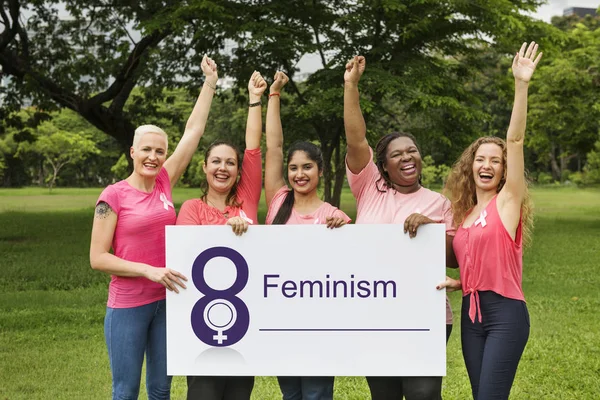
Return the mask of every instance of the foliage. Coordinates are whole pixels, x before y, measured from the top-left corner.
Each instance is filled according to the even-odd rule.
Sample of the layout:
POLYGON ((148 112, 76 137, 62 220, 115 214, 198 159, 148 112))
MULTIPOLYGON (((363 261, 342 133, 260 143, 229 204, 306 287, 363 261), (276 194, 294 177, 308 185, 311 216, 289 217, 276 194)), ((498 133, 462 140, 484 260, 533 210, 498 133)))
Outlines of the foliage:
POLYGON ((240 4, 236 1, 218 0, 176 1, 108 2, 104 1, 52 0, 39 1, 7 0, 8 10, 0 15, 4 28, 0 36, 0 62, 4 74, 11 76, 7 87, 3 88, 5 109, 15 111, 27 100, 44 110, 68 108, 78 113, 97 128, 115 139, 124 152, 128 149, 132 141, 135 126, 155 113, 157 102, 162 101, 162 89, 191 85, 197 88, 201 83, 200 59, 205 52, 215 53, 223 44, 226 35, 239 12, 240 4), (125 105, 136 85, 145 94, 137 98, 137 108, 126 109, 125 105))
POLYGON ((534 9, 540 1, 446 1, 428 0, 416 2, 359 0, 352 2, 333 1, 289 1, 284 4, 278 1, 265 1, 252 11, 235 38, 239 45, 232 54, 231 73, 240 81, 246 78, 257 65, 268 78, 278 69, 283 69, 291 79, 286 91, 292 95, 282 107, 293 110, 282 122, 287 136, 311 140, 318 139, 322 146, 325 160, 325 199, 336 203, 343 183, 344 167, 343 145, 344 141, 342 87, 343 66, 350 57, 360 53, 367 58, 367 69, 360 86, 362 106, 372 140, 392 130, 410 131, 417 135, 426 154, 431 152, 436 162, 447 162, 478 134, 476 121, 487 118, 480 108, 472 106, 479 101, 464 85, 482 65, 477 60, 477 55, 488 50, 489 43, 494 42, 499 52, 514 49, 529 28, 540 33, 543 29, 519 11, 534 9), (303 57, 312 54, 319 58, 321 65, 303 84, 295 66, 303 57))
POLYGON ((115 178, 115 180, 122 180, 127 178, 129 174, 129 164, 125 155, 126 154, 122 154, 114 165, 109 169, 115 178))
MULTIPOLYGON (((4 185, 9 186, 29 185, 36 183, 42 186, 45 182, 47 168, 51 168, 44 159, 40 146, 49 140, 57 140, 58 136, 51 139, 45 139, 42 143, 34 144, 40 137, 47 136, 59 131, 73 138, 84 138, 92 142, 98 151, 86 152, 83 157, 71 157, 71 162, 61 167, 60 180, 64 185, 77 186, 91 186, 105 185, 113 181, 109 168, 117 159, 119 155, 119 149, 114 139, 95 129, 79 115, 67 109, 52 113, 40 112, 36 108, 30 107, 10 115, 11 123, 0 136, 0 158, 4 158, 8 167, 5 172, 4 185)), ((55 144, 65 146, 64 141, 58 140, 55 144)))
POLYGON ((594 150, 590 151, 587 155, 587 162, 584 168, 583 183, 600 183, 600 139, 595 144, 594 150))
POLYGON ((38 158, 44 159, 51 168, 44 181, 48 184, 50 191, 54 186, 58 175, 65 165, 84 161, 90 154, 98 154, 99 151, 92 140, 88 137, 80 133, 76 133, 60 130, 54 125, 52 121, 45 121, 38 128, 36 139, 32 142, 23 142, 19 144, 17 156, 28 154, 33 154, 38 158))
POLYGON ((537 180, 536 178, 537 183, 542 184, 549 184, 554 182, 553 178, 551 174, 546 172, 540 172, 537 176, 537 180))
MULTIPOLYGON (((600 16, 595 20, 588 17, 587 24, 581 22, 573 23, 573 18, 568 19, 572 22, 566 25, 565 41, 560 49, 542 62, 536 73, 530 99, 530 132, 527 138, 527 146, 533 150, 537 156, 536 163, 549 166, 554 180, 560 181, 563 177, 563 171, 569 167, 569 161, 577 158, 582 159, 597 139, 600 116, 600 28, 600 16)), ((555 23, 563 27, 563 19, 553 19, 555 23)))
POLYGON ((423 158, 422 163, 422 185, 428 188, 433 185, 442 186, 450 172, 451 168, 444 164, 436 165, 434 163, 433 156, 428 155, 423 158))
MULTIPOLYGON (((291 78, 283 108, 286 140, 319 140, 325 157, 325 198, 338 204, 344 177, 344 133, 342 117, 342 71, 347 58, 359 53, 367 57, 368 67, 361 86, 362 104, 372 139, 392 130, 411 131, 418 136, 425 153, 430 153, 437 163, 446 163, 480 132, 478 121, 490 119, 487 111, 476 105, 483 102, 466 85, 483 66, 477 55, 489 51, 491 42, 498 54, 511 53, 526 33, 541 36, 545 28, 520 12, 533 10, 542 0, 446 1, 428 0, 413 2, 395 0, 377 1, 307 0, 241 2, 233 0, 158 1, 154 0, 104 7, 104 2, 67 1, 60 17, 57 0, 37 1, 9 0, 11 13, 1 15, 6 28, 0 35, 0 63, 11 78, 5 93, 5 105, 17 107, 26 97, 47 111, 56 106, 70 108, 101 130, 114 138, 123 153, 129 148, 135 125, 155 120, 171 122, 178 133, 190 108, 180 109, 166 92, 182 86, 195 94, 201 81, 198 58, 206 52, 215 53, 222 73, 234 78, 238 87, 244 87, 252 71, 259 70, 269 79, 278 68, 284 70, 291 78), (321 64, 318 70, 307 77, 298 75, 297 65, 304 56, 317 56, 321 64)), ((233 104, 245 103, 244 92, 233 90, 233 104)), ((228 118, 243 120, 243 115, 231 112, 228 118)), ((231 129, 238 136, 243 132, 231 129)))

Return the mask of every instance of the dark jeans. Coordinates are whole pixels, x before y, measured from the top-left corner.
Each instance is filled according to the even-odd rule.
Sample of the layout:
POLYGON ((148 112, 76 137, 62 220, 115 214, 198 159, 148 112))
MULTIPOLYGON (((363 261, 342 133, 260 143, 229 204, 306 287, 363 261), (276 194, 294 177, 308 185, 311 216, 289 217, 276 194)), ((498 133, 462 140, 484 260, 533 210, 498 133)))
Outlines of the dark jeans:
POLYGON ((334 381, 334 377, 293 377, 286 376, 282 377, 277 377, 283 397, 283 400, 332 400, 333 396, 334 381))
POLYGON ((249 400, 254 386, 254 376, 237 376, 233 377, 225 376, 187 376, 187 383, 188 389, 187 396, 187 400, 249 400))
POLYGON ((480 291, 479 297, 482 322, 480 323, 477 315, 473 324, 468 315, 470 300, 470 295, 463 297, 461 323, 463 355, 472 388, 473 399, 479 400, 508 399, 510 391, 520 359, 529 337, 530 323, 527 307, 523 301, 506 298, 492 291, 480 291))
MULTIPOLYGON (((441 400, 442 384, 442 377, 366 377, 371 394, 372 400, 401 400, 404 398, 407 400, 441 400)), ((452 324, 446 325, 446 343, 451 335, 452 328, 452 324)))

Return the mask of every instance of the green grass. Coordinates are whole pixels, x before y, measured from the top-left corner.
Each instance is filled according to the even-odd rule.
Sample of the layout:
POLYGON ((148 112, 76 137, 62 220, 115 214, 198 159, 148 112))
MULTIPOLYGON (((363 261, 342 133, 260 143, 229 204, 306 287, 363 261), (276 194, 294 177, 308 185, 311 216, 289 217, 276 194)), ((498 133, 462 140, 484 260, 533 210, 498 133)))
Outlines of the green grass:
MULTIPOLYGON (((44 189, 0 190, 0 251, 2 263, 0 278, 0 399, 105 399, 110 397, 110 373, 103 334, 103 325, 108 277, 89 268, 88 254, 93 207, 100 189, 58 189, 50 194, 44 189)), ((531 317, 531 336, 520 365, 511 399, 596 399, 600 390, 600 320, 597 315, 600 308, 598 262, 600 251, 600 189, 539 188, 532 190, 537 212, 533 246, 526 252, 524 266, 524 289, 531 317)), ((470 389, 460 349, 460 325, 456 322, 448 347, 448 373, 444 381, 444 399, 470 399, 470 389)), ((335 394, 338 399, 366 399, 370 396, 364 378, 336 378, 335 394)), ((252 399, 279 399, 280 393, 275 377, 258 377, 252 399)), ((185 399, 185 381, 183 377, 174 377, 172 394, 174 399, 185 399)), ((175 189, 174 198, 177 205, 199 194, 196 189, 175 189)), ((352 218, 355 214, 353 197, 344 191, 342 207, 352 218)), ((450 296, 456 318, 460 307, 460 294, 454 293, 450 296)), ((264 219, 265 208, 262 202, 258 219, 264 219)))

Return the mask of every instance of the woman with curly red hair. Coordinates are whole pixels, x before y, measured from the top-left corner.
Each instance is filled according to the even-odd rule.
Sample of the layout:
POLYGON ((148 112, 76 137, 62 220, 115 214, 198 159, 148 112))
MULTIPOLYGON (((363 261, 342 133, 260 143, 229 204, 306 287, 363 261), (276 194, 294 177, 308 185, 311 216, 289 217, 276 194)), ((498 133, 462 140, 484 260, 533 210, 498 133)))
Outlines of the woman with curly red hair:
POLYGON ((523 148, 526 122, 528 85, 542 54, 536 55, 539 46, 533 42, 528 47, 525 42, 513 59, 512 69, 515 80, 515 99, 506 141, 496 137, 481 137, 470 145, 455 164, 447 182, 446 191, 451 199, 453 215, 457 230, 453 244, 460 270, 460 280, 447 279, 439 288, 446 287, 450 290, 463 289, 461 327, 463 354, 470 380, 474 399, 508 399, 519 362, 529 336, 530 322, 522 288, 522 247, 530 241, 532 222, 532 211, 525 173, 523 148))

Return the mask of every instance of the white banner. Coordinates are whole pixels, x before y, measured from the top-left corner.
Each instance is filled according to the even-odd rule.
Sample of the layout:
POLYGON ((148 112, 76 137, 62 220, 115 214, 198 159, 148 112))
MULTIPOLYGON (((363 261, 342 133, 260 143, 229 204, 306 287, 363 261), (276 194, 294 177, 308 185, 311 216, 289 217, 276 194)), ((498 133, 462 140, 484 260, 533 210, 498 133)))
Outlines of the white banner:
POLYGON ((240 237, 235 236, 229 226, 167 226, 167 266, 188 276, 187 289, 177 294, 167 291, 167 358, 169 375, 340 376, 443 376, 446 372, 445 293, 434 288, 445 279, 445 226, 440 224, 420 226, 417 238, 410 239, 401 225, 350 225, 332 230, 322 225, 250 226, 247 233, 240 237))

